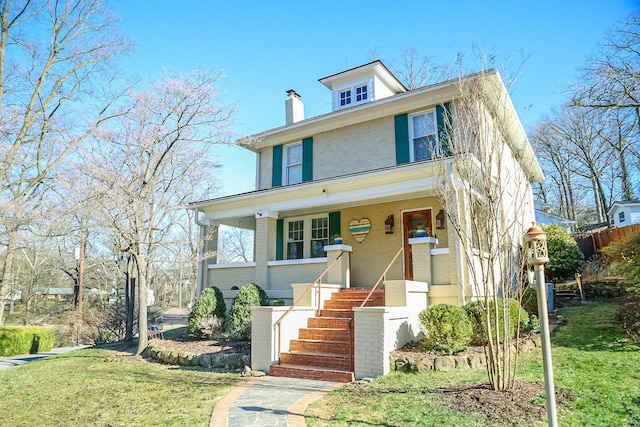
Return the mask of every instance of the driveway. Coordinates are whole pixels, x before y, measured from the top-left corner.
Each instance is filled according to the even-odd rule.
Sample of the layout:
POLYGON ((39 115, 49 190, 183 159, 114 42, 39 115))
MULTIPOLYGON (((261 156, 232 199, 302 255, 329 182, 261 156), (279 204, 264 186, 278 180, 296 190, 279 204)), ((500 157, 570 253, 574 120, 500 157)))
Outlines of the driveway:
POLYGON ((53 348, 50 352, 34 354, 19 355, 15 356, 5 357, 0 357, 0 370, 5 369, 12 367, 21 365, 29 362, 47 357, 59 354, 73 351, 89 347, 90 346, 77 346, 75 347, 69 347, 53 348))

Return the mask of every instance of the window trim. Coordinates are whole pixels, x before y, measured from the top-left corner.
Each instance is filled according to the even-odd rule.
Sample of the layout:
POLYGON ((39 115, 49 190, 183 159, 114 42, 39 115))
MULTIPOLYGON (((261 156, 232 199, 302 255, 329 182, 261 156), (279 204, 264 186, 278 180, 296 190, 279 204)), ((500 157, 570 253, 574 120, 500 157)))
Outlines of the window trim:
POLYGON ((326 258, 326 254, 320 257, 312 258, 311 257, 312 226, 312 219, 325 218, 327 222, 327 243, 328 245, 330 240, 329 233, 329 213, 320 213, 318 214, 308 215, 285 218, 283 218, 283 226, 284 236, 282 244, 283 246, 283 260, 287 261, 291 261, 293 260, 288 258, 288 237, 289 223, 303 220, 303 257, 298 259, 315 259, 326 258))
POLYGON ((625 212, 623 211, 618 214, 618 219, 620 223, 625 222, 625 212))
POLYGON ((438 127, 437 115, 436 108, 431 108, 426 110, 422 110, 408 115, 409 147, 409 162, 412 163, 418 161, 432 160, 433 156, 427 159, 415 160, 414 133, 414 126, 413 122, 414 118, 420 116, 424 116, 430 114, 433 116, 435 145, 436 153, 436 157, 440 156, 440 145, 438 127))

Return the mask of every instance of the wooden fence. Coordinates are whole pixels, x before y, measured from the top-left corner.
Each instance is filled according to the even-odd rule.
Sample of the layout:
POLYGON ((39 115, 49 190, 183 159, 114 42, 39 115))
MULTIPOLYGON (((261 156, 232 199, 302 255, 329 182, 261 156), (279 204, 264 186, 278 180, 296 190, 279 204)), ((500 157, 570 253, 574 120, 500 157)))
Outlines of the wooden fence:
POLYGON ((640 224, 633 224, 625 227, 613 228, 595 232, 587 236, 577 237, 575 239, 581 251, 583 252, 585 259, 589 259, 613 242, 640 233, 640 224))

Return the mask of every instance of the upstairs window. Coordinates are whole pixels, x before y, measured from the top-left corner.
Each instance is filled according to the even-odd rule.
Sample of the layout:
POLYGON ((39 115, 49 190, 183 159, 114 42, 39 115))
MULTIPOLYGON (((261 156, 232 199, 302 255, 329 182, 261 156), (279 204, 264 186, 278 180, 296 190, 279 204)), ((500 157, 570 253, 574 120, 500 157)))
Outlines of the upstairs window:
POLYGON ((284 181, 286 185, 299 183, 302 182, 303 168, 303 152, 302 143, 297 143, 285 146, 284 161, 284 181))
POLYGON ((421 112, 410 116, 410 161, 415 161, 428 160, 435 156, 439 156, 439 149, 437 133, 437 124, 435 110, 421 112))
POLYGON ((342 107, 351 104, 351 89, 346 90, 340 91, 340 106, 342 107))

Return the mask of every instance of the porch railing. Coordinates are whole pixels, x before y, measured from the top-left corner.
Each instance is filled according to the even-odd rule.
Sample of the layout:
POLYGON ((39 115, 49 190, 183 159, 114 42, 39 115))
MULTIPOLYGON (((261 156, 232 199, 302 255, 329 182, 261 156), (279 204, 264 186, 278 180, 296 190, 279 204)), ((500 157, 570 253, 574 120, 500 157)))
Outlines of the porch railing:
MULTIPOLYGON (((386 278, 387 273, 403 251, 404 247, 401 247, 386 268, 378 280, 375 284, 371 289, 364 301, 361 303, 360 308, 364 307, 369 300, 371 296, 377 288, 386 278)), ((354 320, 353 316, 349 321, 348 327, 349 329, 349 349, 351 371, 355 371, 354 360, 354 326, 353 324, 354 320)))
MULTIPOLYGON (((323 277, 333 268, 338 261, 345 253, 349 253, 349 274, 351 274, 351 252, 343 250, 334 260, 304 292, 284 314, 276 321, 275 326, 277 330, 277 348, 278 362, 280 365, 281 347, 281 333, 282 329, 281 324, 284 319, 294 308, 298 306, 301 300, 306 297, 313 288, 316 287, 316 307, 315 305, 316 316, 319 315, 321 300, 320 301, 321 293, 321 285, 323 277)), ((349 278, 348 283, 352 282, 349 278)))

